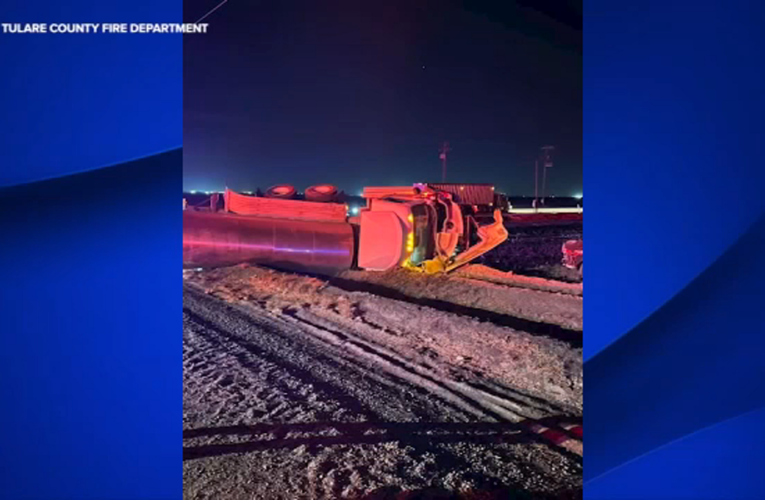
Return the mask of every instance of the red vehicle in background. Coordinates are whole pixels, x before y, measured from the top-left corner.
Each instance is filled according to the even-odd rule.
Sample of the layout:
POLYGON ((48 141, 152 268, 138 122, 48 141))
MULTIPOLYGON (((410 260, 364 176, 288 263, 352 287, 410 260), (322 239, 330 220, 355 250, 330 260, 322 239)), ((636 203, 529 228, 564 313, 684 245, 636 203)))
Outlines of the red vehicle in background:
POLYGON ((561 263, 566 267, 578 271, 580 277, 583 277, 583 240, 579 239, 580 240, 569 240, 564 243, 562 247, 563 258, 561 263))

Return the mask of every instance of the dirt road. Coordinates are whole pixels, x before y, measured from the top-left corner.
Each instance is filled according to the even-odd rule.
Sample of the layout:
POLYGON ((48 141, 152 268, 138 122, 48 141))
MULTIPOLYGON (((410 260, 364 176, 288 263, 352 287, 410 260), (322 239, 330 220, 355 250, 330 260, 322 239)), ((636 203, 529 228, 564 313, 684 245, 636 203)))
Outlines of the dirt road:
POLYGON ((236 268, 187 276, 184 297, 184 489, 186 498, 392 498, 396 492, 492 494, 503 499, 511 495, 574 497, 581 491, 581 349, 569 342, 528 333, 488 322, 368 293, 338 289, 320 280, 253 268, 236 268))

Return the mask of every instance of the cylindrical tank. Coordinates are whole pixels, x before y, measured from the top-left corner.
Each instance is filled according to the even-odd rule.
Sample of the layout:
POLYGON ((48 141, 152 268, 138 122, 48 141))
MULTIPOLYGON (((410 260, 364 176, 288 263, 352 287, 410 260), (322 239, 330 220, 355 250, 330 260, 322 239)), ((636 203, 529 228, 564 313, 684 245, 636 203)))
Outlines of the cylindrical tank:
POLYGON ((288 270, 331 275, 350 268, 353 262, 355 243, 352 225, 343 222, 309 221, 218 213, 214 214, 201 212, 183 211, 183 267, 218 267, 248 262, 288 270))

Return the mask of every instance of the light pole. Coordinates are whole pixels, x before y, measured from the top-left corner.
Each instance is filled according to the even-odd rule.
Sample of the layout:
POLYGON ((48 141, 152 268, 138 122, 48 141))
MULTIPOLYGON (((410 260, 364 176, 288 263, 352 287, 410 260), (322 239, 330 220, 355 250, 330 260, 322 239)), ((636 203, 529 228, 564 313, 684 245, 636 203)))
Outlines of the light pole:
POLYGON ((545 146, 541 148, 542 153, 543 167, 543 173, 542 196, 542 202, 543 206, 546 196, 546 175, 547 169, 553 167, 552 155, 554 151, 555 147, 553 146, 545 146))
POLYGON ((535 191, 533 203, 533 207, 536 213, 538 201, 538 166, 539 160, 537 159, 539 158, 535 159, 535 191))

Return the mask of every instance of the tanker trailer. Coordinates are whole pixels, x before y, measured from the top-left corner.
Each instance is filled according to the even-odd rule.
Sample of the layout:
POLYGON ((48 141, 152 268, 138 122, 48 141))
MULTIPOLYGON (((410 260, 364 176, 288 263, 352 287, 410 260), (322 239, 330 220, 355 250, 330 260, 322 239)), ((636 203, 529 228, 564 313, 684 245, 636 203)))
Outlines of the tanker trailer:
POLYGON ((355 244, 353 226, 347 222, 319 221, 241 215, 230 213, 212 213, 185 211, 184 216, 183 251, 184 267, 216 267, 250 262, 287 270, 325 274, 331 274, 351 268, 353 262, 355 244))
POLYGON ((224 193, 224 213, 184 211, 183 267, 216 267, 248 262, 288 270, 331 275, 352 267, 373 271, 382 271, 400 267, 430 273, 447 272, 467 263, 505 241, 508 235, 498 209, 494 215, 494 223, 481 227, 465 215, 449 193, 437 190, 423 184, 413 186, 364 188, 367 206, 361 209, 358 217, 347 218, 344 204, 247 196, 228 190, 224 193))

